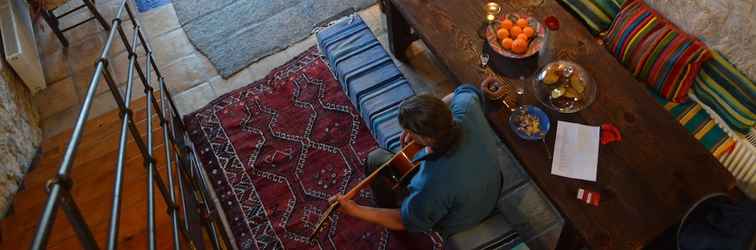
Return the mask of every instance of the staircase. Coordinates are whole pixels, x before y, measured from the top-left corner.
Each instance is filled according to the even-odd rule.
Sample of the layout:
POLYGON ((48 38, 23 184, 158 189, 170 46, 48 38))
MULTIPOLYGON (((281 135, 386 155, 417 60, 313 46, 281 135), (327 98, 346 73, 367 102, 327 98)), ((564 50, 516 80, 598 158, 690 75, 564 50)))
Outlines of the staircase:
POLYGON ((0 249, 117 249, 236 249, 230 230, 204 170, 194 156, 194 148, 184 131, 182 123, 150 48, 127 0, 122 0, 112 24, 107 41, 98 60, 78 118, 73 128, 43 142, 41 157, 24 179, 24 190, 16 195, 12 214, 0 224, 0 249), (128 79, 125 93, 121 93, 110 72, 107 57, 114 42, 122 42, 129 53, 128 79), (87 117, 98 85, 102 78, 107 84, 120 109, 88 121, 87 117), (132 101, 132 91, 136 84, 143 84, 146 96, 132 101), (124 32, 123 25, 131 25, 134 31, 130 37, 124 32), (145 60, 145 68, 141 68, 137 60, 145 60))

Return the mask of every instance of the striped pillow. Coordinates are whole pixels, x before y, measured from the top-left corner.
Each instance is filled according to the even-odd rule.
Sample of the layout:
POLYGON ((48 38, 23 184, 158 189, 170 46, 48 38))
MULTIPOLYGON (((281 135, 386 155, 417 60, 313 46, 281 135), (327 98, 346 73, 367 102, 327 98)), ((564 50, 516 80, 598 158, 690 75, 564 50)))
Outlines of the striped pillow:
POLYGON ((704 63, 695 80, 693 89, 697 97, 705 104, 710 107, 734 130, 746 135, 756 124, 756 84, 737 69, 716 51, 712 51, 712 59, 704 63))
POLYGON ((638 78, 643 81, 660 96, 675 102, 682 102, 686 100, 694 79, 700 69, 702 62, 709 58, 709 53, 704 44, 695 38, 683 32, 649 7, 642 0, 628 0, 618 15, 604 38, 605 44, 612 54, 638 78))
POLYGON ((701 104, 692 101, 684 103, 680 103, 670 102, 662 98, 656 97, 657 101, 666 109, 671 112, 678 122, 684 127, 717 158, 719 158, 734 148, 736 140, 730 137, 722 128, 718 127, 715 120, 710 117, 708 113, 703 109, 701 104))
POLYGON ((559 0, 570 9, 584 22, 585 22, 591 32, 596 35, 608 29, 611 25, 612 21, 619 11, 625 0, 559 0))

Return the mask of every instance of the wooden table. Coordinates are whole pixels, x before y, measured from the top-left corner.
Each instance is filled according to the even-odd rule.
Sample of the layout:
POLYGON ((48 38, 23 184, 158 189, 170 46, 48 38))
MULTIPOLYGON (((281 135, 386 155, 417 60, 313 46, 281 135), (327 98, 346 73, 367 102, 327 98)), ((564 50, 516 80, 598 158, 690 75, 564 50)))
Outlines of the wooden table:
MULTIPOLYGON (((554 0, 545 0, 539 8, 524 0, 499 0, 504 13, 513 12, 526 13, 543 21, 546 16, 553 15, 560 21, 560 30, 550 32, 548 48, 541 57, 540 65, 558 59, 571 60, 583 66, 598 84, 598 95, 596 101, 586 109, 575 114, 563 114, 547 111, 552 121, 552 129, 547 136, 547 143, 553 148, 556 120, 563 120, 592 125, 611 123, 618 127, 624 137, 621 142, 600 146, 597 183, 582 181, 550 175, 551 162, 545 155, 545 147, 539 142, 522 141, 510 130, 506 122, 507 114, 502 107, 488 114, 489 120, 499 135, 525 167, 531 176, 566 218, 569 230, 574 230, 592 249, 634 249, 642 247, 679 221, 685 211, 697 200, 710 193, 719 192, 731 193, 736 191, 734 179, 702 145, 698 142, 665 110, 655 102, 642 83, 638 81, 606 50, 589 33, 583 25, 554 0), (599 207, 588 206, 575 198, 579 187, 601 192, 601 203, 599 207)), ((415 36, 419 36, 459 83, 478 83, 488 75, 496 75, 489 70, 478 67, 483 40, 476 33, 484 18, 483 8, 484 0, 382 0, 382 7, 387 16, 391 47, 399 59, 404 58, 402 53, 415 36)), ((538 104, 529 90, 524 99, 525 103, 538 104)), ((530 80, 504 79, 508 82, 530 85, 530 80)))

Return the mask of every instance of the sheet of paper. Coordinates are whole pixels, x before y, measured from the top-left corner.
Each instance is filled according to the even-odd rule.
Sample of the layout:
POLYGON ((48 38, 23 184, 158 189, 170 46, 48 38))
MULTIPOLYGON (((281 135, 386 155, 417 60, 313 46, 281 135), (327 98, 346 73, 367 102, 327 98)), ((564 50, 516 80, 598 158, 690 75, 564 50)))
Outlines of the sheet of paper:
POLYGON ((598 154, 600 135, 600 127, 594 126, 588 126, 570 122, 558 121, 554 150, 551 173, 559 176, 590 181, 596 181, 597 175, 598 154))

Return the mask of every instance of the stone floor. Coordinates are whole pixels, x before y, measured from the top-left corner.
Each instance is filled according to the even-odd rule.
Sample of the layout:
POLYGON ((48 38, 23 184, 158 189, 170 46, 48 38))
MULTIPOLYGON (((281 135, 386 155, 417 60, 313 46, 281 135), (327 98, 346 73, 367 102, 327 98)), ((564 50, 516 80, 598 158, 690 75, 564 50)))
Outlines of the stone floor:
MULTIPOLYGON (((228 79, 222 79, 206 57, 196 50, 188 40, 178 21, 172 3, 138 14, 137 18, 141 23, 155 54, 156 61, 173 95, 181 113, 185 114, 198 109, 217 97, 262 78, 272 69, 284 63, 315 44, 314 35, 297 43, 287 49, 262 59, 228 79)), ((96 22, 92 21, 65 33, 71 44, 66 48, 62 47, 45 22, 39 22, 37 26, 37 34, 47 87, 35 95, 34 101, 39 108, 44 136, 48 138, 72 127, 78 115, 94 69, 94 64, 107 38, 107 33, 96 22)), ((442 96, 450 92, 454 85, 449 81, 425 46, 420 42, 415 42, 407 52, 410 59, 408 64, 399 63, 400 69, 408 78, 417 92, 442 96)), ((128 55, 119 39, 118 43, 111 48, 109 56, 112 71, 122 90, 125 89, 128 55)), ((115 109, 116 105, 104 79, 98 86, 89 119, 93 118, 115 109)), ((387 39, 385 17, 377 5, 359 12, 385 47, 387 39)), ((118 3, 122 0, 99 0, 97 4, 98 9, 109 21, 113 16, 118 3)), ((80 13, 62 19, 62 26, 66 27, 71 23, 88 17, 88 12, 80 11, 80 13)), ((135 81, 134 99, 144 95, 140 82, 135 81)), ((132 30, 129 24, 125 30, 130 37, 132 30)), ((60 8, 66 9, 71 7, 67 5, 60 8)), ((73 4, 79 4, 79 1, 73 0, 73 4)), ((144 65, 143 57, 139 64, 144 65)))

